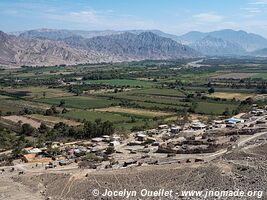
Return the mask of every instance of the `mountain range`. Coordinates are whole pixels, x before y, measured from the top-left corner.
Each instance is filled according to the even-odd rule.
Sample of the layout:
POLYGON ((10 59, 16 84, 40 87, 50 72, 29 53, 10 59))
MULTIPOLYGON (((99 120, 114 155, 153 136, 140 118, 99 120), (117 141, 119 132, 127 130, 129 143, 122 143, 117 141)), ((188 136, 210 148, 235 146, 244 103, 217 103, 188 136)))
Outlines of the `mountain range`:
POLYGON ((193 31, 180 36, 166 33, 159 30, 139 30, 117 31, 112 30, 96 31, 68 30, 44 29, 32 30, 7 34, 0 31, 0 65, 7 66, 19 66, 23 65, 38 66, 58 65, 62 64, 71 65, 87 63, 117 62, 149 59, 154 60, 189 58, 208 56, 241 56, 245 55, 256 56, 267 56, 267 39, 259 35, 242 31, 235 31, 229 29, 205 33, 201 32, 193 31))
POLYGON ((113 35, 100 36, 89 38, 85 38, 81 36, 71 35, 65 34, 65 32, 60 31, 56 34, 45 31, 45 33, 48 33, 49 37, 45 37, 45 34, 37 36, 33 36, 29 37, 30 33, 26 38, 25 33, 21 33, 19 36, 9 35, 3 32, 0 32, 0 65, 7 66, 19 66, 23 65, 36 66, 45 66, 65 64, 70 65, 90 63, 117 62, 151 59, 154 60, 160 60, 186 58, 199 57, 201 54, 187 46, 181 44, 171 39, 160 36, 151 32, 143 32, 139 34, 135 34, 127 32, 113 35), (54 38, 50 38, 53 34, 54 38))
POLYGON ((208 36, 216 38, 219 38, 225 41, 227 41, 233 44, 238 45, 248 52, 252 52, 267 47, 267 39, 259 35, 251 33, 248 33, 244 31, 236 31, 229 29, 224 29, 226 30, 215 31, 206 33, 193 31, 183 35, 179 37, 180 41, 185 44, 190 45, 190 46, 208 36))

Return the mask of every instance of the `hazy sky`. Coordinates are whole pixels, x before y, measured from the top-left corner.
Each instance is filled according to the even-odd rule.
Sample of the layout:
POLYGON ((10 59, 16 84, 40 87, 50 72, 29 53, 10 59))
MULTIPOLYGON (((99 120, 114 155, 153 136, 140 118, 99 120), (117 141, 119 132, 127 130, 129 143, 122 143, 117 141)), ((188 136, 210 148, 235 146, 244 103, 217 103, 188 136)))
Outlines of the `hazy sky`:
POLYGON ((113 29, 117 30, 136 29, 159 29, 169 33, 180 34, 193 30, 206 31, 229 28, 237 30, 241 29, 250 32, 259 33, 267 38, 267 0, 0 0, 0 29, 7 32, 41 28, 73 29, 86 30, 96 30, 113 29))

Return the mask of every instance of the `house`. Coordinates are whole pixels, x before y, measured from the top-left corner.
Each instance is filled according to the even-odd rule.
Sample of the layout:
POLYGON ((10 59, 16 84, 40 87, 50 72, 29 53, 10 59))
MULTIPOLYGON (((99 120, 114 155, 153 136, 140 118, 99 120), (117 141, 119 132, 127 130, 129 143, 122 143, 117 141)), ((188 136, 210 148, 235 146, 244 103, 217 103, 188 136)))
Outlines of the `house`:
POLYGON ((121 137, 119 136, 114 136, 110 139, 113 141, 120 141, 121 139, 121 137))
POLYGON ((243 119, 241 119, 233 117, 228 119, 227 119, 224 121, 228 124, 233 124, 244 123, 245 120, 243 119))
POLYGON ((214 122, 213 120, 214 124, 221 124, 225 123, 221 120, 214 120, 214 122))
POLYGON ((171 128, 171 132, 173 133, 177 133, 183 129, 179 126, 174 126, 172 127, 171 128))
POLYGON ((164 125, 160 125, 159 124, 158 129, 168 129, 170 127, 166 124, 162 124, 164 125))
POLYGON ((41 155, 35 154, 24 154, 22 158, 22 160, 23 160, 28 163, 45 163, 53 161, 51 160, 53 159, 49 157, 45 157, 41 155))
POLYGON ((109 143, 110 146, 115 147, 121 144, 120 143, 119 141, 113 141, 109 143))
POLYGON ((43 153, 41 152, 43 151, 38 148, 33 148, 31 149, 26 149, 25 151, 29 154, 36 154, 43 153))
POLYGON ((144 141, 147 136, 147 135, 140 133, 139 132, 136 136, 138 141, 144 141))
POLYGON ((101 136, 103 137, 103 141, 108 142, 111 140, 110 136, 106 135, 101 136))
POLYGON ((103 140, 103 138, 92 138, 91 141, 96 143, 104 141, 103 140))
POLYGON ((261 109, 256 109, 252 111, 251 110, 251 114, 257 115, 257 116, 261 115, 265 113, 265 110, 261 109))
POLYGON ((190 127, 194 130, 202 130, 206 128, 206 125, 200 122, 192 122, 194 123, 190 124, 190 127))

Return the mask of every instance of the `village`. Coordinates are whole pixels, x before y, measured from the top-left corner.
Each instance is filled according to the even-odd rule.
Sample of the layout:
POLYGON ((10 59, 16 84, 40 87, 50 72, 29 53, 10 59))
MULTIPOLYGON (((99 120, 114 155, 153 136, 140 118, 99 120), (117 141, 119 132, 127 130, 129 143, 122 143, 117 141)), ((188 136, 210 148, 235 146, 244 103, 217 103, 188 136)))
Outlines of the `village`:
POLYGON ((47 147, 41 148, 28 147, 24 149, 22 158, 18 160, 13 161, 14 165, 11 169, 17 168, 23 173, 28 170, 53 170, 60 171, 76 169, 86 169, 99 170, 118 169, 130 167, 136 167, 152 165, 163 165, 177 163, 196 163, 207 162, 221 156, 231 150, 240 147, 254 139, 267 133, 267 113, 266 109, 258 109, 256 106, 250 113, 242 113, 224 120, 214 120, 209 123, 205 123, 195 120, 182 126, 174 124, 169 125, 165 124, 158 125, 158 128, 144 131, 133 132, 127 138, 123 138, 117 135, 110 136, 106 135, 86 141, 79 141, 68 143, 62 143, 54 142, 51 147, 57 153, 53 155, 47 153, 47 147))

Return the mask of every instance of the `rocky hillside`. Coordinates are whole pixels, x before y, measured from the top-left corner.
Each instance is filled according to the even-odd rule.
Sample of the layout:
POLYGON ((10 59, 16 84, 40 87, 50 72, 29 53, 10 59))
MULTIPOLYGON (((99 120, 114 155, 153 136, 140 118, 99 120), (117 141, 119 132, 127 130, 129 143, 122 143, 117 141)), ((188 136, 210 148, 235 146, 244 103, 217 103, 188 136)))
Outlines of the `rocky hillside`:
POLYGON ((178 43, 170 39, 162 37, 150 32, 145 32, 138 35, 130 33, 125 33, 113 35, 95 37, 87 39, 80 36, 72 35, 69 37, 65 38, 65 33, 62 33, 62 40, 59 36, 57 40, 49 40, 40 36, 35 38, 23 36, 18 37, 1 32, 0 37, 1 42, 0 47, 0 65, 16 66, 27 65, 36 66, 65 64, 69 65, 83 63, 117 62, 124 61, 151 59, 157 60, 162 59, 171 59, 188 58, 200 56, 201 54, 187 46, 178 43))
POLYGON ((20 32, 13 32, 12 34, 28 39, 34 39, 38 38, 54 40, 64 39, 70 37, 76 37, 91 38, 99 36, 103 36, 116 35, 121 34, 127 32, 135 34, 140 34, 144 32, 151 32, 158 35, 159 36, 169 38, 174 40, 178 42, 180 42, 180 40, 178 36, 177 35, 169 34, 159 30, 135 30, 119 31, 111 30, 93 31, 95 30, 90 31, 78 30, 50 29, 34 29, 36 30, 31 30, 20 32))
POLYGON ((57 41, 34 39, 29 40, 14 36, 7 35, 3 32, 0 32, 0 65, 14 67, 23 65, 38 66, 56 65, 65 64, 69 65, 83 63, 96 63, 101 62, 122 61, 119 58, 91 50, 86 51, 82 49, 78 49, 71 47, 63 42, 57 41))
POLYGON ((240 45, 226 41, 222 39, 209 36, 206 36, 206 37, 190 45, 193 48, 198 51, 203 53, 205 55, 217 55, 221 56, 234 55, 244 55, 247 53, 246 52, 240 45))
POLYGON ((263 57, 267 57, 267 48, 263 48, 265 49, 262 49, 252 52, 253 57, 254 56, 263 57))
POLYGON ((135 34, 126 32, 121 34, 106 36, 101 36, 88 39, 84 39, 81 37, 71 37, 64 40, 67 44, 76 48, 88 49, 104 53, 108 53, 129 59, 137 60, 150 59, 156 59, 154 60, 163 59, 190 58, 199 56, 201 54, 187 46, 179 44, 173 40, 159 36, 151 32, 144 32, 137 35, 135 34))
POLYGON ((97 38, 99 36, 110 36, 114 39, 114 35, 120 35, 128 33, 131 33, 135 35, 141 35, 139 34, 150 32, 158 36, 171 39, 181 44, 187 45, 200 52, 205 55, 214 56, 221 56, 225 55, 242 56, 245 54, 255 55, 252 52, 265 48, 267 48, 267 39, 259 35, 251 33, 248 33, 242 30, 238 31, 227 29, 209 32, 204 32, 192 31, 180 36, 175 35, 166 33, 159 30, 137 30, 117 31, 113 30, 93 31, 71 30, 42 29, 41 29, 37 29, 35 30, 25 31, 19 34, 21 38, 32 39, 39 39, 60 40, 64 40, 76 47, 79 46, 83 46, 83 48, 87 48, 88 45, 85 43, 90 43, 87 39, 97 38), (207 48, 211 48, 210 50, 207 48))
POLYGON ((267 47, 267 39, 259 35, 251 33, 248 33, 244 31, 237 31, 229 29, 224 29, 226 30, 222 30, 204 33, 202 32, 193 31, 183 35, 179 37, 180 41, 184 44, 191 45, 203 39, 208 36, 224 40, 225 42, 229 42, 233 44, 237 45, 243 48, 245 51, 250 52, 267 47))

